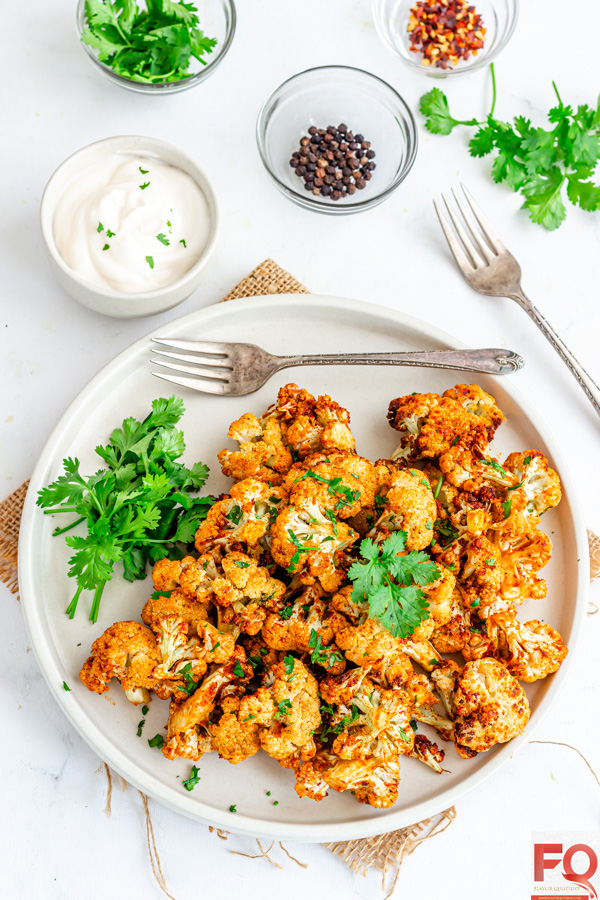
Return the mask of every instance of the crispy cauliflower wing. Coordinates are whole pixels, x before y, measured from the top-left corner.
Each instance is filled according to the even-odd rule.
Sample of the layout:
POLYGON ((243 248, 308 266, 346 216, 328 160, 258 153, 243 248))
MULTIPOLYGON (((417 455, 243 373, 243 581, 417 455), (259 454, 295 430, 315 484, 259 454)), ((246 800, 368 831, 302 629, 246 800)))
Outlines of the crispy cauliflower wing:
POLYGON ((453 709, 455 716, 455 737, 457 753, 466 758, 471 758, 474 754, 488 750, 493 746, 510 740, 522 732, 530 718, 530 709, 524 690, 502 662, 490 658, 467 662, 456 678, 453 695, 453 709))
POLYGON ((265 726, 260 734, 260 744, 267 754, 275 758, 287 767, 293 767, 299 761, 311 758, 317 752, 313 735, 321 723, 320 704, 317 681, 300 660, 288 656, 285 660, 272 667, 263 678, 263 693, 268 692, 271 704, 266 697, 261 696, 259 700, 262 712, 257 714, 257 721, 265 726))
POLYGON ((531 682, 544 678, 558 670, 568 651, 559 634, 548 624, 544 624, 535 619, 524 623, 519 622, 512 610, 493 615, 492 620, 499 630, 497 654, 513 676, 522 681, 531 682))
POLYGON ((389 630, 376 619, 368 618, 365 622, 357 626, 349 624, 336 630, 336 644, 349 660, 364 670, 369 670, 369 678, 386 686, 402 686, 414 673, 412 665, 405 652, 405 645, 400 638, 394 637, 389 630))
POLYGON ((280 484, 283 476, 291 467, 293 460, 290 450, 286 444, 281 422, 275 416, 261 421, 249 412, 231 424, 227 437, 239 443, 239 451, 222 450, 217 454, 224 475, 240 482, 249 477, 255 477, 273 485, 280 484))
POLYGON ((368 536, 382 543, 392 532, 400 530, 406 532, 406 549, 410 551, 423 549, 432 543, 433 530, 437 509, 428 480, 421 472, 415 469, 401 470, 391 476, 383 510, 368 536))
POLYGON ((349 427, 350 417, 346 410, 326 395, 315 398, 308 391, 301 389, 291 382, 280 389, 276 403, 264 413, 262 420, 274 418, 283 423, 285 430, 285 439, 289 448, 301 458, 316 452, 327 453, 334 450, 343 450, 354 451, 355 443, 349 427))
POLYGON ((345 550, 352 545, 358 537, 357 533, 342 522, 336 522, 334 514, 329 519, 317 505, 307 505, 302 509, 298 509, 293 506, 286 507, 278 516, 272 527, 271 555, 274 561, 291 573, 298 573, 302 581, 308 584, 318 580, 325 591, 332 593, 339 588, 346 576, 342 565, 345 559, 345 550))
POLYGON ((522 453, 511 453, 504 462, 504 468, 512 473, 517 484, 521 485, 520 489, 526 497, 526 510, 531 513, 541 514, 559 503, 561 498, 561 489, 559 476, 548 464, 546 457, 538 451, 530 450, 522 453))
POLYGON ((272 487, 267 483, 253 477, 236 483, 231 487, 229 496, 215 503, 208 512, 206 519, 200 526, 195 537, 195 546, 200 554, 216 551, 242 550, 258 558, 268 547, 270 539, 270 527, 287 497, 280 487, 272 487))
POLYGON ((254 755, 260 750, 260 727, 256 720, 256 715, 249 711, 248 704, 235 695, 223 699, 211 716, 208 726, 208 731, 211 737, 211 748, 230 763, 236 765, 254 755))
POLYGON ((503 598, 511 603, 521 603, 528 598, 543 598, 546 594, 546 582, 537 573, 550 561, 552 550, 552 540, 544 533, 538 530, 531 535, 523 534, 513 539, 497 533, 494 536, 494 546, 499 552, 499 563, 504 576, 499 590, 503 598))
POLYGON ((378 481, 375 466, 368 460, 351 452, 334 451, 326 455, 322 454, 313 454, 291 468, 284 481, 284 488, 289 491, 289 503, 301 510, 317 506, 324 512, 333 513, 336 519, 346 519, 359 513, 361 509, 373 507, 378 486, 378 481))
MULTIPOLYGON (((157 619, 170 615, 174 615, 183 620, 189 627, 189 634, 196 634, 208 620, 208 608, 206 604, 189 595, 181 589, 178 582, 176 587, 170 588, 161 588, 157 587, 157 591, 169 592, 168 595, 160 594, 150 597, 143 608, 141 617, 144 623, 151 627, 157 619)), ((192 557, 187 557, 183 560, 177 561, 178 569, 187 560, 192 560, 192 557)), ((156 569, 158 562, 153 569, 153 577, 156 569)), ((167 559, 159 562, 169 562, 167 559)), ((163 581, 159 576, 158 581, 163 581)))
POLYGON ((80 679, 88 689, 97 693, 104 693, 108 690, 110 680, 114 677, 118 679, 129 701, 135 705, 148 702, 150 698, 149 690, 153 689, 156 683, 153 677, 153 669, 162 661, 153 631, 135 621, 124 621, 113 624, 98 638, 92 643, 92 654, 86 661, 80 672, 80 679))

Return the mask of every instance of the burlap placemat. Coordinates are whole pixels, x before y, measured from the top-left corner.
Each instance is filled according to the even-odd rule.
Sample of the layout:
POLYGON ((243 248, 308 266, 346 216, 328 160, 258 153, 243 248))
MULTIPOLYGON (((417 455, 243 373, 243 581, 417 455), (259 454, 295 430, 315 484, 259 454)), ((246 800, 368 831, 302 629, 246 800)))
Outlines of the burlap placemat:
MULTIPOLYGON (((324 845, 332 852, 339 856, 357 873, 366 874, 369 869, 374 868, 381 870, 384 880, 388 872, 392 874, 391 892, 396 882, 401 864, 422 842, 446 829, 453 822, 456 812, 453 807, 440 814, 399 830, 371 838, 349 841, 332 842, 324 845)), ((28 483, 25 482, 0 504, 0 578, 14 594, 18 594, 17 561, 17 551, 20 520, 28 483)), ((268 294, 289 293, 309 293, 307 289, 288 273, 271 260, 266 260, 230 291, 221 301, 268 294)), ((591 579, 600 576, 600 539, 592 531, 588 532, 590 545, 591 579)), ((153 833, 147 801, 145 805, 148 834, 153 833)), ((149 839, 149 849, 152 861, 157 853, 154 841, 149 839)), ((268 855, 270 848, 264 850, 258 841, 261 856, 272 862, 268 855)), ((162 890, 167 893, 161 870, 160 877, 155 876, 162 890)), ((220 831, 219 836, 224 837, 224 833, 220 831)))

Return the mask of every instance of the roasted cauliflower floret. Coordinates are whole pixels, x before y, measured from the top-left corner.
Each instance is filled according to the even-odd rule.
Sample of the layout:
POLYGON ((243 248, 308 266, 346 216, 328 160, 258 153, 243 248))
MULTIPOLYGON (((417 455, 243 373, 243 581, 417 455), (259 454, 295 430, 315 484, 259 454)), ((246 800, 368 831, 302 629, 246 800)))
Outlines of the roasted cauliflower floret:
POLYGON ((260 747, 260 727, 256 721, 256 716, 248 711, 248 704, 235 695, 223 699, 218 708, 220 715, 217 719, 212 715, 208 728, 211 738, 211 747, 223 758, 234 765, 244 761, 259 751, 260 747))
POLYGON ((512 472, 501 465, 499 461, 490 456, 482 456, 460 443, 451 447, 440 456, 439 465, 445 479, 456 488, 478 495, 482 489, 493 487, 503 491, 517 485, 515 477, 512 472))
POLYGON ((356 712, 344 705, 344 710, 348 709, 345 727, 333 742, 332 751, 341 759, 374 759, 383 760, 395 757, 398 754, 410 754, 414 743, 414 732, 410 725, 413 709, 411 697, 407 691, 400 689, 388 690, 381 688, 365 677, 352 698, 351 705, 356 712))
POLYGON ((493 622, 499 629, 497 653, 499 657, 513 676, 525 682, 533 682, 557 671, 568 652, 559 634, 550 625, 541 623, 538 619, 522 623, 517 620, 514 611, 507 611, 493 616, 493 622))
POLYGON ((337 519, 346 519, 357 514, 361 509, 373 507, 378 484, 376 469, 369 460, 350 452, 335 451, 328 454, 313 454, 291 468, 284 481, 284 488, 290 492, 289 500, 290 504, 300 509, 311 508, 316 505, 323 511, 334 514, 337 519))
POLYGON ((285 443, 281 424, 276 417, 260 420, 250 413, 246 413, 239 419, 233 422, 228 432, 228 437, 238 442, 240 446, 238 451, 221 450, 217 455, 224 475, 238 481, 252 476, 272 484, 280 484, 283 476, 291 467, 293 460, 291 452, 285 443))
POLYGON ((498 427, 502 424, 504 417, 494 398, 477 385, 458 384, 453 388, 445 391, 442 396, 456 401, 469 413, 475 417, 474 422, 470 431, 481 434, 480 445, 483 438, 486 444, 491 442, 498 427))
POLYGON ((460 439, 466 437, 473 424, 473 417, 457 402, 448 398, 443 398, 436 394, 414 394, 392 400, 389 405, 388 418, 390 426, 402 434, 401 443, 391 456, 392 460, 401 459, 412 461, 421 457, 430 458, 437 458, 460 439))
MULTIPOLYGON (((198 634, 199 630, 208 621, 208 609, 206 604, 190 596, 177 586, 167 595, 158 594, 149 598, 142 610, 142 618, 143 622, 154 629, 153 622, 168 615, 175 615, 187 624, 191 635, 198 634)), ((186 560, 177 561, 179 566, 186 560)), ((185 559, 192 560, 192 556, 185 559)), ((160 591, 165 589, 156 588, 160 591)))
POLYGON ((401 686, 414 675, 414 671, 410 661, 405 652, 405 643, 400 639, 393 636, 390 631, 376 619, 368 618, 364 623, 357 626, 349 625, 336 630, 336 644, 349 660, 353 662, 363 670, 368 670, 370 679, 388 686, 401 686))
POLYGON ((153 669, 160 663, 161 659, 155 636, 151 630, 135 621, 124 621, 113 624, 98 638, 92 643, 92 654, 86 661, 80 672, 80 679, 88 689, 97 693, 105 693, 109 688, 109 682, 114 677, 118 679, 129 701, 135 705, 148 702, 150 698, 149 690, 154 688, 153 669))
POLYGON ((427 599, 428 605, 428 616, 414 630, 409 639, 414 642, 420 642, 429 640, 435 631, 445 625, 451 620, 454 611, 453 602, 453 594, 455 589, 456 579, 452 572, 443 566, 438 567, 440 575, 438 580, 421 588, 427 599))
POLYGON ((313 663, 320 665, 335 673, 344 670, 343 656, 334 644, 335 631, 347 623, 343 616, 330 608, 327 599, 322 596, 322 591, 314 585, 305 588, 292 605, 285 607, 280 611, 269 614, 262 629, 262 637, 267 647, 280 651, 293 651, 309 655, 313 663))
POLYGON ((510 740, 522 732, 530 717, 529 705, 523 688, 502 663, 494 659, 485 658, 467 663, 456 677, 453 695, 453 709, 455 716, 455 737, 457 752, 465 758, 470 758, 476 753, 486 751, 496 744, 510 740))
POLYGON ((391 478, 389 488, 386 495, 386 505, 368 536, 380 542, 386 539, 392 531, 406 531, 406 549, 410 551, 423 549, 431 544, 437 509, 429 483, 423 474, 414 468, 395 473, 391 478))
POLYGON ((232 658, 223 665, 213 667, 190 696, 181 700, 175 699, 171 701, 168 723, 167 740, 161 750, 169 760, 181 757, 197 761, 203 753, 212 749, 208 727, 208 719, 220 697, 229 693, 234 695, 242 691, 252 676, 252 668, 247 662, 243 648, 236 646, 232 658))
POLYGON ((551 558, 552 548, 551 539, 544 533, 538 530, 531 535, 521 535, 512 540, 498 533, 494 537, 494 546, 499 552, 499 561, 504 576, 500 589, 502 597, 511 603, 521 603, 528 598, 543 598, 546 594, 546 582, 538 574, 539 570, 545 566, 551 558))
POLYGON ((400 779, 400 765, 398 756, 382 761, 376 760, 341 760, 336 755, 325 750, 320 750, 313 759, 299 765, 296 769, 296 791, 300 797, 307 797, 319 801, 327 797, 328 787, 340 792, 353 791, 356 801, 366 803, 376 808, 390 808, 397 799, 400 779))
POLYGON ((350 417, 348 412, 327 395, 320 396, 316 399, 308 392, 291 383, 279 390, 277 403, 264 414, 263 421, 273 417, 285 423, 287 444, 301 459, 317 451, 328 452, 334 450, 344 450, 353 451, 355 446, 354 439, 349 427, 350 417))
POLYGON ((516 483, 520 485, 519 490, 523 492, 526 498, 526 510, 540 515, 548 509, 555 507, 561 500, 561 489, 559 476, 548 464, 547 460, 543 454, 534 450, 530 450, 523 453, 511 453, 504 462, 504 468, 512 473, 516 483))
POLYGON ((289 656, 267 672, 263 679, 263 687, 257 702, 261 708, 257 712, 257 722, 265 726, 260 735, 260 744, 267 754, 275 758, 287 767, 292 767, 299 761, 311 758, 317 750, 313 735, 321 723, 320 704, 317 681, 300 660, 289 656))
POLYGON ((272 527, 271 553, 274 561, 291 573, 298 573, 303 582, 311 583, 318 579, 325 592, 333 592, 338 589, 345 577, 345 572, 341 567, 345 558, 345 551, 358 538, 358 534, 342 522, 336 522, 334 515, 330 519, 315 505, 307 505, 301 510, 289 505, 280 513, 272 527))
POLYGON ((474 539, 467 544, 459 580, 466 608, 476 608, 477 602, 482 606, 486 606, 494 602, 498 595, 504 580, 505 574, 504 570, 500 564, 500 554, 496 546, 491 543, 485 536, 474 539))
POLYGON ((248 478, 235 484, 231 487, 229 496, 215 503, 208 512, 206 519, 199 528, 195 537, 195 546, 200 554, 217 550, 241 549, 257 557, 269 546, 269 530, 287 496, 280 487, 272 487, 256 478, 248 478))

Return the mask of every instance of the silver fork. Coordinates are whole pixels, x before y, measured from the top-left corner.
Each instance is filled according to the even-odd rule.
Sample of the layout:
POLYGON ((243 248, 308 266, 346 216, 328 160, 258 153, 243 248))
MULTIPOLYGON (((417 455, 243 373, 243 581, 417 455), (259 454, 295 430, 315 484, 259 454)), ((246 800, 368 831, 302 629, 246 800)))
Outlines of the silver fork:
POLYGON ((308 365, 392 365, 415 366, 469 371, 499 375, 509 374, 523 367, 525 361, 511 350, 496 349, 419 351, 379 353, 302 355, 285 357, 273 355, 253 344, 198 341, 183 339, 151 338, 156 343, 172 349, 167 350, 152 348, 154 353, 161 357, 151 362, 183 374, 177 377, 159 372, 152 372, 153 375, 181 386, 208 393, 237 396, 251 393, 261 387, 274 374, 284 368, 308 365), (165 358, 176 361, 167 362, 165 358))
POLYGON ((466 281, 477 291, 482 294, 513 299, 531 318, 550 342, 576 379, 596 411, 600 416, 600 388, 550 325, 540 311, 526 296, 521 287, 521 269, 516 259, 506 248, 465 186, 461 184, 467 202, 470 208, 470 214, 453 189, 454 199, 470 234, 470 238, 444 196, 442 197, 455 230, 454 232, 434 199, 434 205, 444 234, 458 266, 466 281))

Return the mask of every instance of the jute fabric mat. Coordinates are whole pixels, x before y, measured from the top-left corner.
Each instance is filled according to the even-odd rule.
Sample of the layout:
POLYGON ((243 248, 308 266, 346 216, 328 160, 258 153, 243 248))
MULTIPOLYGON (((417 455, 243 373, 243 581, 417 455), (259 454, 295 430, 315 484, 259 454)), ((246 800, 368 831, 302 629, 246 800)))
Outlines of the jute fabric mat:
MULTIPOLYGON (((362 874, 373 868, 381 870, 384 880, 387 873, 392 875, 391 893, 396 882, 401 864, 421 843, 446 829, 456 816, 456 810, 452 807, 440 814, 396 831, 371 838, 327 843, 326 847, 345 861, 353 871, 362 874)), ((26 481, 0 504, 0 578, 14 594, 18 594, 17 557, 18 539, 21 514, 28 485, 26 481)), ((309 293, 305 287, 271 260, 266 260, 230 291, 221 301, 270 294, 295 293, 309 293)), ((590 545, 591 579, 600 576, 600 538, 588 531, 590 545)), ((163 892, 168 893, 158 879, 163 892)), ((219 837, 226 837, 221 831, 219 837)))

